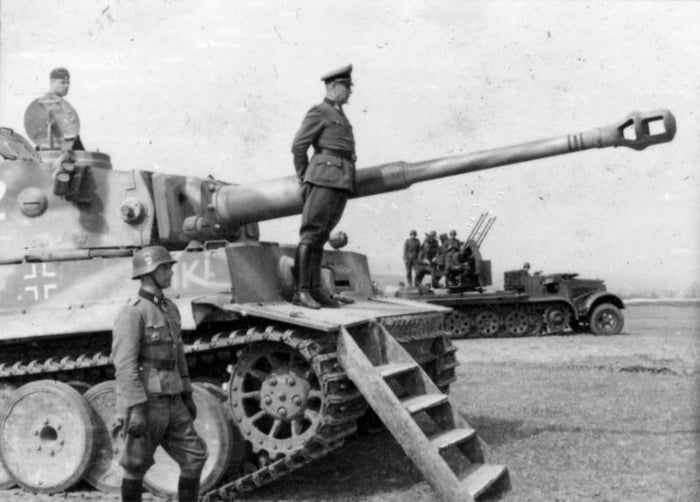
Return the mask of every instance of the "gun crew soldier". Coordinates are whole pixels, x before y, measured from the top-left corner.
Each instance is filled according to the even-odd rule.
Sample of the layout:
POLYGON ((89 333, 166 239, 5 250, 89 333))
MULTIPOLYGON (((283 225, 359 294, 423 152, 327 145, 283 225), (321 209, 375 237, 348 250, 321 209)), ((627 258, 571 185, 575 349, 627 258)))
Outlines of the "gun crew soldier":
POLYGON ((418 273, 418 260, 421 246, 420 242, 417 238, 417 234, 416 230, 411 230, 408 238, 404 244, 403 259, 405 266, 407 283, 409 287, 414 286, 413 277, 413 272, 418 273))
POLYGON ((125 449, 119 463, 124 469, 121 489, 123 502, 141 502, 143 476, 154 463, 154 453, 159 444, 179 465, 181 470, 178 486, 178 501, 183 502, 195 502, 198 498, 200 476, 208 455, 206 445, 196 432, 193 425, 197 410, 192 398, 192 388, 182 342, 180 316, 176 305, 163 296, 163 290, 170 286, 173 273, 172 265, 175 261, 163 246, 151 246, 134 253, 132 278, 141 280, 138 298, 125 306, 117 317, 113 333, 112 355, 116 372, 118 413, 125 418, 125 449))
POLYGON ((300 239, 295 258, 295 269, 296 283, 293 304, 316 309, 322 306, 337 307, 352 300, 336 295, 332 297, 321 290, 321 265, 324 244, 328 241, 330 233, 340 220, 348 198, 355 190, 355 142, 352 127, 343 110, 343 105, 347 103, 352 91, 351 64, 320 77, 326 88, 325 100, 308 111, 293 141, 292 150, 295 170, 303 189, 303 207, 300 239), (314 150, 310 161, 307 153, 311 146, 314 150))

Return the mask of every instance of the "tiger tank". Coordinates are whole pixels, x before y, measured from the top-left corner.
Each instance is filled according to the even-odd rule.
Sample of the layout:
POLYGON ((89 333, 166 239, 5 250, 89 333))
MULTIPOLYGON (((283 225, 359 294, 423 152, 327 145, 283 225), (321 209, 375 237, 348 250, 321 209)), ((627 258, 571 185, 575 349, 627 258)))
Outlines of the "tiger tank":
MULTIPOLYGON (((352 298, 355 302, 338 308, 307 309, 292 304, 294 245, 260 241, 258 222, 302 213, 302 192, 295 175, 240 186, 215 179, 137 170, 115 170, 107 153, 80 149, 77 114, 61 119, 61 109, 44 109, 33 103, 24 119, 31 142, 11 128, 0 128, 0 216, 5 230, 0 234, 1 348, 0 487, 47 493, 65 491, 84 479, 98 490, 117 493, 122 477, 117 461, 123 447, 123 424, 116 418, 114 369, 110 359, 111 331, 118 311, 137 296, 137 284, 130 280, 133 252, 151 245, 164 245, 176 260, 172 287, 165 293, 180 309, 185 350, 198 411, 195 427, 207 443, 210 454, 202 474, 201 493, 204 500, 229 500, 281 477, 341 447, 370 407, 380 418, 443 501, 474 500, 495 487, 508 487, 507 467, 485 463, 479 437, 449 401, 448 388, 455 379, 456 356, 444 324, 450 308, 374 295, 367 256, 339 249, 323 250, 323 286, 327 293, 352 298), (456 449, 468 460, 462 475, 444 461, 445 451, 456 449), (417 416, 429 418, 437 432, 421 432, 417 416)), ((357 169, 355 199, 408 188, 414 183, 594 148, 626 146, 636 149, 672 140, 676 130, 672 113, 664 110, 632 114, 616 124, 555 138, 414 163, 398 162, 357 169)), ((149 492, 168 497, 176 492, 177 466, 159 449, 144 482, 149 492)))

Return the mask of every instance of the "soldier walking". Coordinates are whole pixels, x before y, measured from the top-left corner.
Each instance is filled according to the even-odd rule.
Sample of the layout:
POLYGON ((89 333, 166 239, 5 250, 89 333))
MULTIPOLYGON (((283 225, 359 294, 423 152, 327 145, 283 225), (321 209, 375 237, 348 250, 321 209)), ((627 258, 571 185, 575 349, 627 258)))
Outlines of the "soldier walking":
POLYGON ((416 238, 417 234, 416 230, 411 230, 408 239, 404 242, 403 259, 405 265, 407 282, 408 286, 410 287, 415 285, 413 281, 413 276, 414 270, 417 275, 418 258, 420 250, 420 241, 416 238))
POLYGON ((321 289, 321 271, 323 247, 328 240, 331 232, 340 220, 348 198, 355 190, 355 143, 352 127, 343 110, 343 105, 347 103, 352 91, 352 64, 321 76, 326 88, 326 96, 322 103, 312 107, 307 113, 293 141, 292 151, 296 173, 303 188, 302 198, 304 202, 300 232, 300 240, 295 257, 295 274, 296 280, 293 304, 316 309, 322 306, 336 307, 352 301, 339 295, 329 296, 321 289), (314 150, 312 157, 308 159, 308 151, 311 146, 314 150))
POLYGON ((173 273, 172 265, 175 261, 163 246, 151 246, 134 253, 132 278, 141 280, 138 298, 125 306, 118 315, 113 332, 112 355, 116 372, 118 413, 125 418, 125 449, 119 463, 124 469, 121 490, 123 502, 141 502, 144 475, 154 463, 154 453, 159 444, 179 465, 181 470, 178 485, 178 501, 183 502, 195 502, 198 498, 200 476, 208 454, 205 442, 195 431, 193 424, 197 411, 192 396, 192 387, 184 353, 179 312, 176 305, 163 296, 163 290, 170 286, 173 273))

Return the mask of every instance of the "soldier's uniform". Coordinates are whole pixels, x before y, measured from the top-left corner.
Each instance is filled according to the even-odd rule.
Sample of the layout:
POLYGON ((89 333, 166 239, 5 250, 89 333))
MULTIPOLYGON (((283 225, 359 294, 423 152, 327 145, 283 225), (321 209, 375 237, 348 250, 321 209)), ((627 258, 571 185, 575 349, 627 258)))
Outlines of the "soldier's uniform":
POLYGON ((182 477, 199 478, 207 456, 206 444, 195 432, 192 419, 181 398, 182 392, 192 392, 191 384, 180 333, 180 316, 176 305, 166 298, 156 296, 141 290, 138 299, 127 305, 120 313, 114 326, 112 353, 116 374, 118 394, 118 413, 126 418, 128 408, 141 403, 147 403, 148 430, 140 439, 127 434, 125 449, 120 461, 126 472, 142 476, 154 463, 153 455, 158 445, 162 445, 165 450, 180 465, 182 477))
MULTIPOLYGON (((195 500, 201 473, 208 455, 206 444, 193 427, 193 416, 183 400, 183 393, 191 398, 192 388, 181 336, 180 314, 176 305, 163 296, 141 289, 138 298, 125 306, 118 315, 113 331, 112 355, 117 385, 117 414, 124 419, 125 448, 119 462, 124 469, 124 481, 139 482, 130 491, 130 500, 137 500, 140 483, 148 469, 154 464, 154 453, 159 444, 180 466, 180 500, 185 500, 183 493, 187 490, 195 500), (146 426, 142 435, 130 434, 130 410, 138 406, 145 407, 146 426)), ((152 269, 162 262, 173 263, 165 248, 153 247, 140 250, 134 258, 141 252, 152 269), (157 262, 158 253, 167 257, 168 261, 157 262), (154 248, 155 258, 147 256, 154 248)), ((136 264, 134 278, 139 278, 136 264)))
POLYGON ((409 287, 414 285, 413 280, 413 270, 417 270, 420 247, 420 242, 416 237, 416 232, 411 230, 410 237, 404 242, 403 260, 405 264, 407 283, 409 287))
MULTIPOLYGON (((313 297, 320 301, 319 295, 322 248, 328 240, 331 232, 340 220, 349 197, 355 190, 355 143, 352 126, 345 115, 341 105, 326 97, 324 101, 309 110, 293 140, 292 149, 295 170, 303 191, 302 195, 304 203, 300 231, 300 241, 295 260, 300 289, 308 288, 315 292, 313 297), (307 151, 313 146, 313 155, 309 161, 307 151)), ((351 78, 352 64, 321 77, 325 83, 340 82, 348 86, 352 85, 351 78)))
POLYGON ((439 244, 436 238, 436 233, 432 230, 426 237, 421 246, 419 257, 419 261, 420 265, 419 270, 416 275, 416 286, 421 286, 423 278, 426 274, 431 274, 431 280, 433 272, 435 260, 438 250, 439 244))

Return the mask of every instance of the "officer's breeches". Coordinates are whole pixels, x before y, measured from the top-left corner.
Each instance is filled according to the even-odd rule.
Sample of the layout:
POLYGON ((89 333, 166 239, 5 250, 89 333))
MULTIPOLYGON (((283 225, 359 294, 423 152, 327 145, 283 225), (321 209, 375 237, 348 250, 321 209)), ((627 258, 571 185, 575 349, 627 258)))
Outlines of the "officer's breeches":
POLYGON ((179 464, 182 477, 199 479, 208 455, 206 444, 196 432, 191 418, 183 402, 180 394, 175 395, 153 396, 149 397, 148 406, 148 424, 146 432, 141 438, 135 438, 127 433, 125 443, 125 450, 119 462, 125 471, 124 478, 141 479, 149 468, 154 464, 154 453, 159 444, 179 464))
POLYGON ((323 246, 328 240, 331 232, 340 220, 349 195, 348 191, 307 184, 304 187, 304 203, 300 233, 300 243, 319 248, 323 246))

